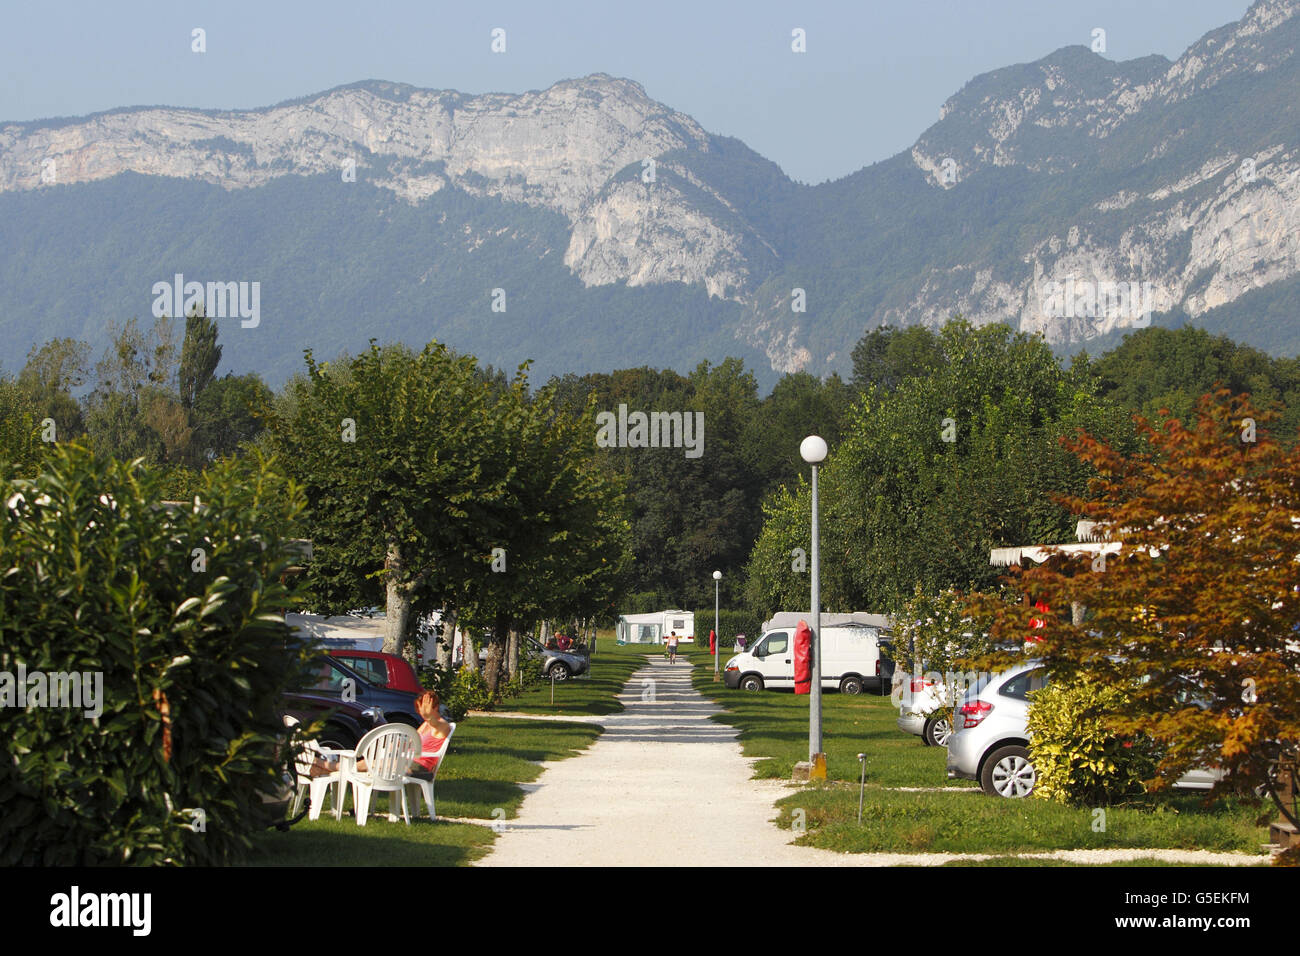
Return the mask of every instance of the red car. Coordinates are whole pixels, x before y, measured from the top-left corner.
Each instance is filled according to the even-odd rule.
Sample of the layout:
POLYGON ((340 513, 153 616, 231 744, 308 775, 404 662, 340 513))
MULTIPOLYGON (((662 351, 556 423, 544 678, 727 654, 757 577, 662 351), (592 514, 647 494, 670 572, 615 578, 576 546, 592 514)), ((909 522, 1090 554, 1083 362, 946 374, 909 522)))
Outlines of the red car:
POLYGON ((410 664, 402 658, 386 653, 362 650, 330 650, 330 655, 340 660, 372 684, 388 689, 418 694, 425 690, 419 683, 414 670, 410 664))

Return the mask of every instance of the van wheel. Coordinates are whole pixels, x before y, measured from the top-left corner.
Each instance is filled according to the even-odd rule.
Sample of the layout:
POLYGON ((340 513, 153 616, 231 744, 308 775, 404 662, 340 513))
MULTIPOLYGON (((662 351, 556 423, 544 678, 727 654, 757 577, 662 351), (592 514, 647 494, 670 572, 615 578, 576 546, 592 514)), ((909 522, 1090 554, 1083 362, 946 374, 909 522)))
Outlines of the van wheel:
POLYGON ((745 676, 741 681, 739 686, 742 690, 751 691, 762 691, 764 688, 764 683, 761 677, 757 675, 750 674, 745 676))
POLYGON ((987 794, 1011 798, 1020 798, 1028 796, 1036 784, 1036 774, 1027 749, 1021 746, 1006 746, 996 750, 986 758, 980 777, 981 788, 987 794))
POLYGON ((840 686, 840 690, 842 694, 856 695, 861 693, 863 689, 863 685, 862 678, 851 676, 843 679, 840 686))

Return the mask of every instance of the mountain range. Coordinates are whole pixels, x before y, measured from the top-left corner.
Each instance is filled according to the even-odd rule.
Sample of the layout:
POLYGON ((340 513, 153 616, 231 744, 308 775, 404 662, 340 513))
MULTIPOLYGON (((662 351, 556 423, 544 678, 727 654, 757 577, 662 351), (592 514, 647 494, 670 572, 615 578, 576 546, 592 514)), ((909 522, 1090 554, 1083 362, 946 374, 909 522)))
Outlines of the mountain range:
POLYGON ((252 111, 133 107, 77 118, 0 124, 0 326, 11 371, 32 344, 66 334, 103 346, 113 324, 157 312, 159 282, 258 283, 259 320, 223 319, 224 365, 279 381, 303 367, 303 348, 326 358, 375 338, 422 343, 434 337, 502 368, 533 358, 536 376, 644 365, 685 368, 738 354, 769 384, 783 371, 848 372, 852 347, 866 330, 882 325, 939 324, 953 313, 1043 334, 1060 351, 1104 347, 1133 326, 1192 322, 1279 354, 1299 354, 1300 200, 1300 0, 1258 0, 1239 21, 1206 34, 1174 62, 1157 55, 1116 63, 1081 45, 976 77, 953 95, 910 150, 821 186, 801 185, 738 140, 709 133, 690 117, 653 100, 632 80, 597 74, 521 94, 469 95, 372 80, 252 111))

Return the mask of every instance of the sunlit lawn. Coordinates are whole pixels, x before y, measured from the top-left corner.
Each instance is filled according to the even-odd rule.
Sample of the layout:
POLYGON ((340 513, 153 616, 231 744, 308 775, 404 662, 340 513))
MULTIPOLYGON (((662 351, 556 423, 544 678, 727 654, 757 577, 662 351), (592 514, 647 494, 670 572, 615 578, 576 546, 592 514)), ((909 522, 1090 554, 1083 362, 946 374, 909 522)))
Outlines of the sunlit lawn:
MULTIPOLYGON (((1256 852, 1267 839, 1266 829, 1255 824, 1262 809, 1228 798, 1205 807, 1202 795, 1189 793, 1147 798, 1141 805, 1104 808, 1104 816, 1038 799, 1010 800, 985 796, 970 782, 946 779, 946 749, 923 746, 920 739, 896 728, 897 711, 888 698, 871 695, 847 696, 829 691, 823 695, 823 746, 827 756, 828 783, 807 787, 779 801, 778 826, 805 829, 798 843, 843 852, 920 852, 1018 853, 1083 848, 1158 848, 1256 852), (857 823, 860 773, 865 769, 862 823, 857 823), (921 793, 890 788, 935 788, 921 793)), ((809 698, 778 690, 752 693, 728 689, 712 681, 712 657, 696 651, 691 658, 699 662, 692 675, 695 687, 727 709, 716 719, 738 728, 745 754, 762 758, 754 764, 756 777, 789 779, 795 762, 807 759, 809 698)))
POLYGON ((615 698, 632 674, 643 665, 646 653, 645 646, 616 645, 611 631, 598 637, 596 653, 592 658, 590 676, 573 677, 561 682, 555 682, 552 704, 552 682, 546 681, 515 698, 503 701, 500 710, 534 714, 587 715, 601 716, 621 712, 624 708, 615 698))
POLYGON ((257 840, 257 852, 250 862, 256 865, 454 865, 469 862, 487 853, 495 834, 482 825, 445 822, 446 817, 492 820, 514 818, 525 795, 517 784, 532 782, 542 773, 541 762, 569 758, 589 746, 602 732, 597 725, 477 716, 460 723, 444 765, 438 773, 435 793, 439 822, 423 819, 409 826, 387 821, 388 796, 378 794, 372 804, 374 811, 363 829, 347 813, 352 803, 346 798, 344 818, 335 822, 328 806, 318 821, 301 820, 287 833, 269 832, 257 840))

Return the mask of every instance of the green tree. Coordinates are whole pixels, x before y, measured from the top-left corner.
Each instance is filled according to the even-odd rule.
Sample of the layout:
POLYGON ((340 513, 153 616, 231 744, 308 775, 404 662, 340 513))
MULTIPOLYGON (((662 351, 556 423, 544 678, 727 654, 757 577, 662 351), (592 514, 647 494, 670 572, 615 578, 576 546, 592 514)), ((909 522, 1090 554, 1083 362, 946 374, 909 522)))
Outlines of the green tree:
POLYGON ((178 384, 180 404, 187 410, 194 410, 203 392, 215 379, 215 372, 220 362, 222 347, 217 343, 218 332, 216 321, 206 317, 198 307, 186 319, 185 332, 179 359, 178 384))
POLYGON ((86 385, 89 374, 88 358, 90 347, 86 342, 69 338, 56 338, 31 349, 17 381, 18 386, 25 392, 38 420, 52 419, 55 423, 57 440, 75 439, 85 433, 84 416, 79 402, 72 394, 73 390, 86 385))
MULTIPOLYGON (((1049 490, 1082 490, 1090 472, 1060 448, 1058 438, 1085 426, 1110 435, 1120 427, 1122 416, 1094 399, 1091 382, 1060 368, 1045 343, 996 323, 979 329, 956 319, 939 331, 942 360, 930 375, 904 378, 892 390, 876 384, 867 389, 849 416, 844 438, 822 467, 822 590, 828 608, 881 611, 898 608, 919 584, 927 594, 947 589, 992 588, 998 575, 988 564, 989 549, 1001 545, 1071 540, 1074 517, 1050 499, 1049 490)), ((751 596, 786 601, 807 591, 807 565, 791 558, 793 548, 808 548, 808 487, 801 482, 798 490, 776 500, 750 560, 751 596)))
POLYGON ((944 363, 944 358, 940 339, 927 327, 918 325, 899 328, 888 326, 879 327, 866 333, 855 346, 851 354, 853 366, 853 386, 860 390, 877 387, 890 391, 908 378, 926 376, 944 363))

